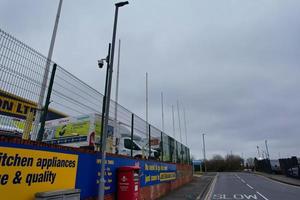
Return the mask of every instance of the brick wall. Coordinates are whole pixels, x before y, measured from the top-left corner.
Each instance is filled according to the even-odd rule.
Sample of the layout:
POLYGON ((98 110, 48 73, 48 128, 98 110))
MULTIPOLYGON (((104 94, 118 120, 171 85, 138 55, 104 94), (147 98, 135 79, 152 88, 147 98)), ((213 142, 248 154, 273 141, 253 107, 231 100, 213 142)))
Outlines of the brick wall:
MULTIPOLYGON (((141 188, 140 200, 154 200, 159 198, 167 194, 185 184, 189 183, 192 179, 192 167, 191 165, 177 164, 177 179, 174 181, 167 182, 146 187, 141 188)), ((110 195, 106 195, 105 200, 114 200, 114 195, 112 194, 110 195)))
MULTIPOLYGON (((141 188, 141 191, 140 200, 154 200, 166 195, 171 192, 171 191, 176 189, 192 181, 192 167, 191 165, 177 164, 177 178, 175 181, 167 182, 151 186, 141 188)), ((114 200, 114 194, 110 194, 105 196, 105 200, 114 200)))

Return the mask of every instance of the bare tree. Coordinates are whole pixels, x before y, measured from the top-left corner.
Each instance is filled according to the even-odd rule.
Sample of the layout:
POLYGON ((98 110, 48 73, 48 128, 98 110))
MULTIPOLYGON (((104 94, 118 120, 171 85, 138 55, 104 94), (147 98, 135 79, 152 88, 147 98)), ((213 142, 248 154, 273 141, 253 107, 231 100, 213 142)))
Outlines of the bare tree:
POLYGON ((213 158, 207 161, 207 169, 210 171, 220 171, 218 172, 225 171, 237 171, 242 170, 242 166, 243 160, 240 156, 236 155, 233 155, 229 154, 231 155, 226 155, 224 159, 221 155, 214 155, 213 158))

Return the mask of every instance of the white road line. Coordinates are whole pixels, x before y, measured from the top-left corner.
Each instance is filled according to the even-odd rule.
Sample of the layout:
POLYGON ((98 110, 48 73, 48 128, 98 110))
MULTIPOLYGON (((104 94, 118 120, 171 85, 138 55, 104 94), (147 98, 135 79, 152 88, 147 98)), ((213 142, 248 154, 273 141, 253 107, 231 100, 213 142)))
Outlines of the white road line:
POLYGON ((263 195, 257 191, 255 192, 263 198, 263 199, 268 200, 270 199, 268 199, 263 195))
POLYGON ((246 184, 249 188, 254 189, 253 187, 248 184, 246 184))
MULTIPOLYGON (((214 190, 218 177, 219 173, 217 173, 214 178, 213 182, 212 182, 209 190, 206 195, 204 199, 207 200, 213 199, 212 198, 213 190, 214 190)), ((196 198, 196 200, 200 200, 201 194, 196 198)))
POLYGON ((245 180, 244 180, 241 178, 236 174, 234 175, 239 179, 245 184, 246 184, 245 180))

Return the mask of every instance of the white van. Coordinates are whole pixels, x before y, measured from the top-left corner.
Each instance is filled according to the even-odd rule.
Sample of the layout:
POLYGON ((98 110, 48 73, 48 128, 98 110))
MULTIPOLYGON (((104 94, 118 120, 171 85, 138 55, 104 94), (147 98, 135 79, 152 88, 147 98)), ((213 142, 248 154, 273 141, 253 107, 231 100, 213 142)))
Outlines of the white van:
MULTIPOLYGON (((17 118, 11 117, 0 115, 0 134, 3 135, 9 135, 18 137, 22 137, 23 131, 22 129, 18 128, 16 124, 21 121, 21 120, 17 118)), ((25 122, 20 122, 23 123, 25 122)))
MULTIPOLYGON (((131 156, 131 148, 133 151, 133 157, 136 158, 148 158, 149 156, 149 140, 145 137, 142 136, 135 133, 133 135, 133 140, 131 140, 131 132, 130 127, 126 127, 128 126, 121 124, 123 123, 119 123, 117 126, 117 130, 116 131, 119 139, 118 144, 118 152, 116 153, 123 155, 131 156)), ((158 159, 159 158, 158 151, 151 149, 151 151, 150 158, 154 159, 158 159)))

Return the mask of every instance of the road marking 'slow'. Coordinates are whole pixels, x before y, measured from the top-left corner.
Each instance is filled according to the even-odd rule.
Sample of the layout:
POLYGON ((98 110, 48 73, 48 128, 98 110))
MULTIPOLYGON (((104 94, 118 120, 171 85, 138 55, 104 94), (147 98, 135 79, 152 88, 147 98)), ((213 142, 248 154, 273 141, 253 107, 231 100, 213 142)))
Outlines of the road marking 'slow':
POLYGON ((246 184, 249 188, 254 189, 253 187, 248 184, 246 184))
POLYGON ((257 191, 255 192, 260 195, 263 199, 268 200, 270 199, 268 199, 263 195, 257 191))

